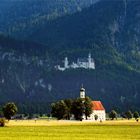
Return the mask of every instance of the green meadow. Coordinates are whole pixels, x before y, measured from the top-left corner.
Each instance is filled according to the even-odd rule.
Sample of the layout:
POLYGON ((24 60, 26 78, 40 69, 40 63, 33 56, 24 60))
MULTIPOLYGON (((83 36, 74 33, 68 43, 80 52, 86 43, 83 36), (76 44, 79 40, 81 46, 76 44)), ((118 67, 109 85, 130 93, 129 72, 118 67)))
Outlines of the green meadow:
POLYGON ((65 122, 61 121, 55 122, 41 121, 33 122, 35 121, 21 121, 17 122, 11 121, 6 127, 0 128, 0 140, 140 140, 140 123, 134 122, 114 122, 96 123, 88 122, 90 123, 80 122, 65 122))

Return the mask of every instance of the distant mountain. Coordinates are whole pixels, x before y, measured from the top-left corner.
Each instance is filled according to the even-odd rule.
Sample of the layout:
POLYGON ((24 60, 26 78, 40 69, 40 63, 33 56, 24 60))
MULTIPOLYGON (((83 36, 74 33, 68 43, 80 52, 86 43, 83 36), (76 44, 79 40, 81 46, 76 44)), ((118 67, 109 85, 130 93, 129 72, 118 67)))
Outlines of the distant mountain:
POLYGON ((73 12, 81 11, 84 7, 88 7, 93 4, 100 0, 1 0, 0 3, 0 32, 20 38, 19 37, 23 38, 24 37, 28 36, 26 35, 32 33, 32 29, 33 30, 39 29, 41 25, 43 25, 48 21, 52 20, 65 15, 75 13, 73 12))
POLYGON ((2 105, 6 102, 10 101, 14 101, 18 106, 19 108, 19 112, 28 112, 26 113, 37 112, 39 113, 44 112, 49 109, 49 104, 51 103, 52 99, 50 101, 50 97, 46 94, 46 90, 47 85, 44 84, 44 77, 46 72, 48 72, 51 67, 48 53, 45 46, 44 46, 30 42, 22 41, 18 41, 14 39, 0 35, 0 66, 1 64, 0 73, 0 105, 2 105), (34 105, 34 102, 36 102, 36 105, 34 105))
MULTIPOLYGON (((140 45, 139 47, 140 41, 140 34, 139 27, 140 23, 139 10, 140 1, 134 0, 133 1, 129 0, 119 0, 115 1, 109 0, 103 0, 97 3, 89 8, 86 9, 81 12, 68 16, 60 18, 54 21, 48 23, 38 30, 33 33, 29 38, 34 41, 39 42, 43 44, 46 44, 52 48, 56 51, 58 48, 58 52, 63 53, 60 51, 62 48, 71 49, 77 50, 78 48, 85 49, 91 49, 95 54, 93 55, 103 55, 104 52, 106 56, 111 54, 104 51, 109 51, 110 48, 113 54, 109 57, 115 56, 119 59, 123 59, 124 62, 129 64, 135 69, 140 70, 140 45), (97 50, 101 50, 98 53, 97 50)), ((110 61, 116 61, 116 58, 112 59, 109 58, 110 61)), ((99 58, 98 56, 95 58, 99 58)))
POLYGON ((140 111, 140 102, 139 104, 140 96, 140 56, 139 54, 140 50, 139 41, 140 43, 139 30, 139 12, 140 12, 139 8, 140 2, 136 0, 119 0, 115 1, 109 0, 101 0, 90 7, 82 10, 82 11, 61 17, 55 19, 43 24, 38 24, 39 29, 35 26, 32 28, 28 28, 32 33, 27 30, 26 32, 21 32, 20 37, 24 37, 28 34, 25 38, 29 41, 19 41, 8 37, 0 36, 0 62, 1 66, 0 73, 0 104, 9 101, 14 101, 18 104, 20 112, 36 113, 44 113, 50 109, 48 105, 57 100, 68 98, 75 98, 79 96, 79 89, 82 83, 86 89, 86 94, 96 100, 101 100, 103 103, 107 111, 114 109, 118 111, 125 111, 129 109, 133 111, 136 110, 140 111), (62 60, 66 55, 71 63, 79 57, 86 58, 89 52, 90 52, 95 60, 96 70, 75 69, 77 70, 69 69, 63 72, 55 70, 54 66, 62 62, 62 60))

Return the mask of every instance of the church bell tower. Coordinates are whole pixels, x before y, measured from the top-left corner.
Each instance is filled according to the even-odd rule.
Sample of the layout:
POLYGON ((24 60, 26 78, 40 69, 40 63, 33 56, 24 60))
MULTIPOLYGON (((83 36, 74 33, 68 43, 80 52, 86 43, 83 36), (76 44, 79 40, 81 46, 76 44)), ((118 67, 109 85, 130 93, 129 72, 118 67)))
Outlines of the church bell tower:
POLYGON ((80 97, 81 99, 85 99, 85 89, 82 87, 80 90, 80 97))

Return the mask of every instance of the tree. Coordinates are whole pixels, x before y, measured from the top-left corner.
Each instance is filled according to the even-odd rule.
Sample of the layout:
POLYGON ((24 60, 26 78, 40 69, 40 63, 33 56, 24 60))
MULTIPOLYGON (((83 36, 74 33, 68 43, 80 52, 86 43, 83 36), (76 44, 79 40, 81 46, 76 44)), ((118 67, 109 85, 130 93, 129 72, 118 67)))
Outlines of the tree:
POLYGON ((72 103, 73 102, 72 99, 65 99, 64 101, 67 107, 67 110, 66 119, 70 120, 71 115, 72 103))
POLYGON ((133 116, 132 112, 130 110, 126 112, 125 115, 128 120, 132 118, 133 116))
POLYGON ((86 119, 86 121, 88 116, 89 118, 92 113, 92 106, 91 99, 88 97, 86 97, 84 102, 84 106, 85 110, 84 109, 85 113, 84 111, 86 119))
POLYGON ((109 119, 110 117, 113 121, 115 117, 116 119, 117 117, 117 112, 114 110, 112 110, 109 114, 109 119))
POLYGON ((68 110, 68 109, 64 101, 65 100, 60 100, 62 101, 59 101, 55 103, 54 103, 51 105, 52 109, 51 113, 54 118, 55 116, 58 120, 66 118, 68 110))
POLYGON ((9 120, 10 120, 12 116, 14 116, 17 112, 18 111, 17 106, 12 102, 10 102, 6 104, 3 108, 3 113, 5 118, 9 120))
POLYGON ((133 115, 133 117, 137 120, 139 118, 139 114, 136 110, 133 115))
POLYGON ((82 120, 83 118, 82 119, 84 112, 84 108, 85 110, 83 100, 84 99, 78 98, 77 99, 73 101, 72 108, 72 113, 73 113, 76 120, 82 120))

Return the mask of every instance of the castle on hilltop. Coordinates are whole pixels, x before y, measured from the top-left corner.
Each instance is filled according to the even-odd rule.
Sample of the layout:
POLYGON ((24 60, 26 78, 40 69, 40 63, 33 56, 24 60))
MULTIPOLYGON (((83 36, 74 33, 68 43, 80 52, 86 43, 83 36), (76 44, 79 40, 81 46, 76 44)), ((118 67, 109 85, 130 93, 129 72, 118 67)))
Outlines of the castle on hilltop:
POLYGON ((81 58, 83 59, 78 58, 77 61, 77 63, 74 62, 71 64, 70 65, 67 57, 65 57, 64 62, 64 66, 62 67, 59 65, 56 66, 56 70, 57 69, 61 71, 65 71, 67 69, 71 69, 69 68, 74 69, 80 68, 89 69, 95 69, 95 63, 93 58, 92 58, 90 53, 89 52, 88 58, 83 58, 85 59, 81 58))

